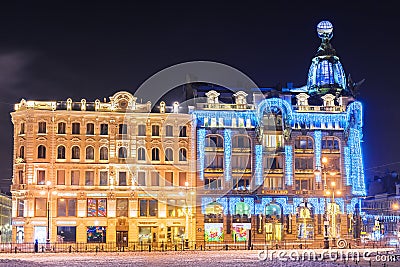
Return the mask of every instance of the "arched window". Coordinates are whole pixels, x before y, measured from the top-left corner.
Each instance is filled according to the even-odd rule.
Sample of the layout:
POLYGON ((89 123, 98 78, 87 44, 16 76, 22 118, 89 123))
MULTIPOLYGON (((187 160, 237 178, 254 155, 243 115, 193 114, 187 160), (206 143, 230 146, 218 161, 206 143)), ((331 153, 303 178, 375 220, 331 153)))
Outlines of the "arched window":
POLYGON ((137 159, 140 160, 145 161, 146 159, 146 154, 145 154, 146 152, 144 148, 142 147, 141 146, 138 150, 138 154, 137 159))
POLYGON ((187 152, 185 148, 180 148, 179 151, 179 161, 186 161, 187 159, 187 152))
POLYGON ((45 159, 46 157, 46 147, 43 145, 39 145, 38 148, 38 158, 45 159))
POLYGON ((152 151, 152 160, 154 161, 158 161, 160 160, 159 153, 159 148, 153 148, 152 151))
POLYGON ((87 148, 86 146, 86 160, 94 160, 94 148, 92 146, 88 146, 87 148))
POLYGON ((118 151, 118 158, 125 159, 127 158, 127 151, 126 147, 120 147, 118 151))
POLYGON ((65 156, 65 146, 61 145, 59 147, 58 145, 57 152, 57 159, 63 159, 67 158, 65 156))
POLYGON ((73 146, 71 152, 72 152, 71 154, 71 158, 74 159, 80 159, 80 148, 77 146, 73 146))
POLYGON ((100 160, 108 160, 108 148, 106 147, 101 147, 100 150, 100 160))
POLYGON ((322 138, 321 148, 325 150, 339 150, 340 148, 339 141, 337 137, 331 136, 327 136, 322 138))
POLYGON ((266 206, 265 211, 265 216, 266 214, 267 221, 277 219, 277 220, 281 219, 282 214, 282 210, 280 206, 276 204, 270 204, 266 206))
POLYGON ((24 158, 24 146, 21 146, 19 152, 19 158, 25 159, 24 158))
POLYGON ((173 150, 171 148, 167 148, 165 151, 165 161, 173 161, 173 150))

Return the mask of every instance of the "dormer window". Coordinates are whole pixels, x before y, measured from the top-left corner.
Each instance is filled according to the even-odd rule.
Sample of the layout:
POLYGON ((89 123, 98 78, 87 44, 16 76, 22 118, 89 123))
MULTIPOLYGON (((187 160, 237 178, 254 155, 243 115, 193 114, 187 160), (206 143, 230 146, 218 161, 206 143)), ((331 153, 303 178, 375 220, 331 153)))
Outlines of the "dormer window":
POLYGON ((237 93, 233 94, 233 95, 235 99, 235 103, 238 105, 245 105, 247 104, 247 100, 246 98, 248 94, 242 91, 238 91, 237 93))
POLYGON ((301 93, 297 95, 296 94, 297 102, 297 106, 308 106, 308 101, 309 95, 308 95, 305 93, 301 93))
POLYGON ((321 97, 323 100, 323 106, 327 107, 331 107, 335 106, 334 100, 335 98, 335 96, 331 94, 327 94, 321 97))
POLYGON ((220 94, 221 93, 219 93, 214 90, 212 90, 206 93, 207 99, 207 103, 210 104, 218 104, 219 102, 218 98, 220 94))

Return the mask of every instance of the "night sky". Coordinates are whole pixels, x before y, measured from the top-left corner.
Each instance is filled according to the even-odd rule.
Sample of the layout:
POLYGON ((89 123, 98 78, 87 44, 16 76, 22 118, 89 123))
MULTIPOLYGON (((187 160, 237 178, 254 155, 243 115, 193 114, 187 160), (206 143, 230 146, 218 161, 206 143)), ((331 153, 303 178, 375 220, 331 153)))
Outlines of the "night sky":
POLYGON ((364 104, 364 156, 367 179, 386 170, 399 170, 400 154, 399 132, 400 128, 399 95, 400 63, 400 25, 396 9, 385 1, 374 1, 375 5, 371 5, 364 1, 292 1, 263 1, 258 3, 251 1, 216 3, 204 1, 189 1, 181 2, 165 1, 158 3, 137 4, 132 1, 97 1, 82 3, 71 1, 54 1, 50 3, 35 1, 8 1, 14 3, 0 4, 0 126, 2 130, 0 137, 0 178, 2 191, 7 193, 11 181, 13 132, 9 113, 21 98, 39 100, 65 100, 70 96, 75 102, 85 98, 89 101, 111 96, 118 90, 127 90, 133 92, 149 77, 159 71, 174 64, 198 60, 208 60, 227 64, 245 73, 259 86, 270 87, 291 82, 298 87, 305 85, 310 63, 321 41, 316 34, 316 26, 320 20, 330 20, 334 26, 334 36, 331 42, 336 50, 347 75, 351 74, 353 80, 358 81, 364 79, 359 98, 364 104))

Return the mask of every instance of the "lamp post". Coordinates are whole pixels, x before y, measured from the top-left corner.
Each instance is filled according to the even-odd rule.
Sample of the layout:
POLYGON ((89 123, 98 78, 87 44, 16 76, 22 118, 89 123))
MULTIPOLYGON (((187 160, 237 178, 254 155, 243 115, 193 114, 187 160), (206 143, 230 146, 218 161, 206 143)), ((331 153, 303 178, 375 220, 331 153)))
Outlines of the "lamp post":
MULTIPOLYGON (((326 190, 326 194, 327 196, 331 195, 332 196, 331 201, 331 210, 330 208, 331 214, 331 229, 330 233, 332 237, 333 243, 334 244, 338 233, 337 232, 337 222, 336 224, 337 209, 335 201, 335 191, 336 183, 337 182, 333 181, 331 183, 331 192, 330 190, 326 190)), ((337 190, 336 193, 337 195, 341 195, 341 191, 337 190)))
POLYGON ((189 221, 190 209, 189 207, 187 197, 188 199, 189 182, 187 181, 185 181, 185 211, 185 234, 184 236, 185 248, 188 248, 188 242, 189 232, 188 234, 189 228, 189 221))
MULTIPOLYGON (((326 196, 324 193, 325 200, 325 204, 324 223, 324 249, 329 249, 329 237, 328 228, 329 224, 327 206, 326 196)), ((325 164, 329 161, 328 160, 326 157, 322 157, 321 162, 322 160, 322 166, 321 164, 320 169, 316 169, 314 172, 315 176, 320 176, 322 171, 323 174, 324 182, 323 188, 324 186, 324 192, 326 192, 327 186, 327 182, 326 178, 327 172, 325 164)))
MULTIPOLYGON (((46 184, 47 194, 47 198, 46 204, 47 208, 47 231, 46 246, 48 250, 50 247, 50 241, 51 223, 51 218, 50 207, 51 203, 50 198, 51 197, 50 192, 52 188, 51 187, 52 184, 51 181, 47 181, 46 184)), ((44 195, 46 194, 46 192, 44 190, 39 194, 44 195)), ((53 194, 57 194, 56 190, 51 193, 53 194)))

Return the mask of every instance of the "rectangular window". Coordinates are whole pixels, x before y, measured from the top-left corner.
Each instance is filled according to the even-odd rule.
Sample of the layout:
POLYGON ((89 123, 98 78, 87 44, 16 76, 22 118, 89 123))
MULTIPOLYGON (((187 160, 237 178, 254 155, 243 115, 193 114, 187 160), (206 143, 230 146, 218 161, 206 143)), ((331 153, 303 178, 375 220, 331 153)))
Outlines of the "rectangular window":
POLYGON ((18 199, 17 206, 18 206, 17 209, 17 217, 23 217, 24 215, 24 200, 18 199))
POLYGON ((138 186, 146 186, 146 179, 145 172, 138 172, 138 186))
POLYGON ((72 170, 71 173, 71 185, 79 185, 80 181, 79 183, 80 179, 80 171, 78 170, 72 170))
POLYGON ((180 127, 179 136, 180 137, 187 137, 186 128, 187 130, 186 126, 180 126, 179 129, 180 127))
POLYGON ((206 177, 204 181, 204 188, 207 189, 214 190, 218 190, 222 189, 222 182, 220 178, 214 177, 206 177))
POLYGON ((38 170, 37 173, 37 184, 40 185, 44 185, 45 183, 45 170, 38 170))
POLYGON ((94 171, 85 171, 85 185, 88 186, 93 186, 94 184, 94 171))
POLYGON ((100 135, 108 135, 108 124, 101 124, 100 127, 100 135))
POLYGON ((185 215, 183 211, 183 207, 185 206, 185 200, 174 200, 170 199, 168 200, 167 201, 167 216, 170 217, 182 217, 185 215))
POLYGON ((25 184, 23 172, 23 170, 19 170, 18 173, 18 180, 19 184, 25 184))
POLYGON ((242 177, 238 178, 234 177, 233 180, 233 189, 236 190, 250 190, 250 178, 248 177, 242 177))
POLYGON ((173 172, 165 172, 165 186, 173 186, 173 172))
POLYGON ((127 173, 125 172, 119 172, 119 186, 126 186, 127 184, 127 173))
POLYGON ((65 170, 57 170, 57 185, 65 185, 65 170))
POLYGON ((179 186, 185 186, 185 182, 187 181, 186 174, 186 172, 179 172, 179 186))
POLYGON ((117 200, 116 207, 117 205, 116 216, 119 217, 128 217, 128 199, 126 198, 117 198, 117 200))
POLYGON ((69 199, 59 198, 57 201, 57 215, 60 217, 66 216, 69 217, 75 217, 76 215, 76 203, 77 203, 76 199, 69 199))
POLYGON ((94 135, 94 124, 92 123, 88 123, 86 126, 86 135, 94 135))
POLYGON ((35 217, 46 217, 47 215, 47 199, 45 198, 36 198, 35 201, 35 217))
POLYGON ((46 127, 46 122, 39 122, 38 125, 38 133, 41 134, 45 134, 47 132, 46 127))
POLYGON ((106 171, 100 171, 99 184, 101 186, 107 186, 108 184, 108 172, 106 171))
POLYGON ((158 201, 156 200, 140 199, 139 202, 139 212, 140 216, 144 217, 151 216, 157 216, 158 206, 158 201))
POLYGON ((152 125, 152 136, 160 136, 159 127, 159 125, 152 125))
POLYGON ((106 217, 107 215, 107 201, 108 200, 99 198, 99 199, 94 198, 91 198, 87 199, 87 217, 106 217))
POLYGON ((87 228, 87 243, 105 243, 106 241, 106 227, 104 226, 90 226, 88 227, 87 228))
POLYGON ((119 124, 119 134, 127 134, 127 124, 119 124))
POLYGON ((58 124, 58 134, 65 134, 66 132, 66 123, 62 122, 61 122, 59 123, 58 124))
POLYGON ((172 137, 173 135, 173 126, 171 125, 167 125, 166 128, 166 136, 168 137, 172 137))
POLYGON ((80 134, 80 123, 75 123, 77 122, 73 123, 72 124, 72 134, 80 134))
POLYGON ((159 186, 159 173, 156 171, 155 171, 151 173, 151 185, 154 186, 159 186))
POLYGON ((25 124, 23 121, 20 125, 20 134, 25 134, 25 124))
POLYGON ((57 234, 62 240, 62 242, 70 242, 75 243, 76 241, 76 226, 57 226, 57 234))
POLYGON ((145 125, 141 124, 143 125, 138 125, 138 136, 146 136, 146 125, 145 125))

